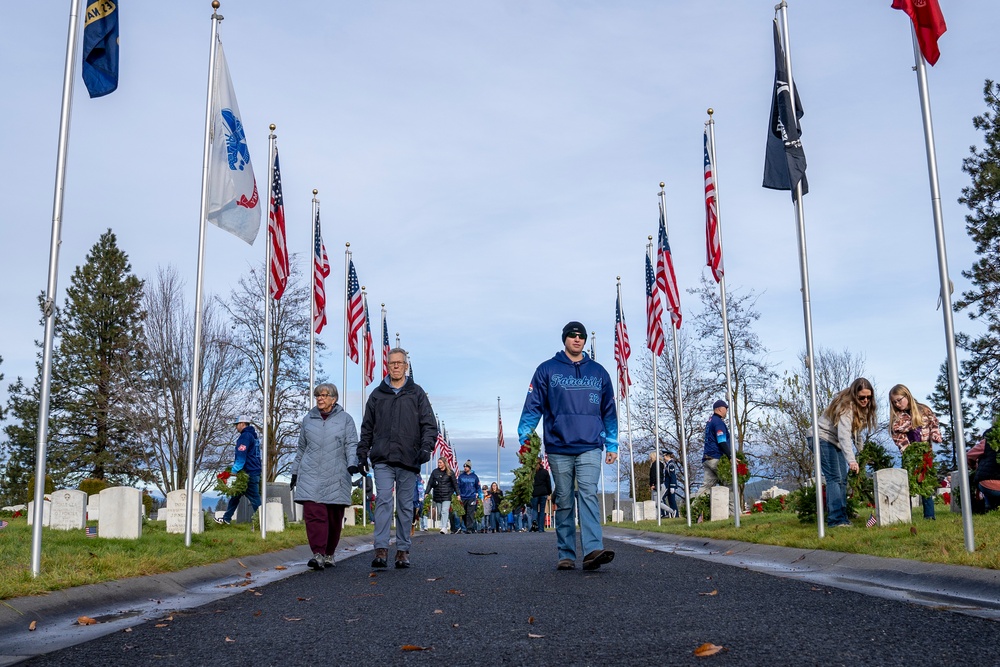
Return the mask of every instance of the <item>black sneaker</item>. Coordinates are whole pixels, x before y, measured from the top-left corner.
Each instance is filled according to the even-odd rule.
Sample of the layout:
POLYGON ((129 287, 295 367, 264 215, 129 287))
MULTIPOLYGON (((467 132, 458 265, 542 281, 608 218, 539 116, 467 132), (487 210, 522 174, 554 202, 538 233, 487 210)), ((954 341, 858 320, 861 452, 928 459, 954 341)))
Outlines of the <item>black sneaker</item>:
POLYGON ((615 553, 612 551, 599 549, 591 552, 584 557, 583 566, 583 570, 597 570, 601 565, 609 563, 614 559, 615 553))
POLYGON ((214 517, 214 520, 217 524, 222 525, 230 525, 230 521, 228 521, 223 518, 218 517, 214 517))

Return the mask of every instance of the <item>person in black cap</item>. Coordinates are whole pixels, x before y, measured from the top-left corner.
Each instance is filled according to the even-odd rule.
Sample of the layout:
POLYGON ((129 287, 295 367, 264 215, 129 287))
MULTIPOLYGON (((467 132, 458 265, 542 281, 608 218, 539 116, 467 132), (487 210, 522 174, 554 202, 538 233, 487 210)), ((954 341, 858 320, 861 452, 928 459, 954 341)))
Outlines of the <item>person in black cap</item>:
POLYGON ((603 449, 608 449, 604 461, 609 465, 617 460, 618 440, 618 425, 613 384, 607 371, 583 351, 587 336, 586 329, 580 322, 567 323, 562 332, 564 349, 537 368, 529 386, 518 427, 519 442, 528 441, 540 421, 544 421, 543 442, 554 480, 555 525, 557 538, 558 570, 575 570, 577 553, 574 503, 579 502, 579 516, 584 570, 593 570, 614 560, 614 552, 604 549, 599 505, 597 496, 603 449))
POLYGON ((696 495, 700 496, 708 492, 714 486, 718 485, 719 480, 717 471, 720 457, 724 455, 731 458, 732 453, 729 430, 725 420, 728 410, 728 405, 726 401, 719 399, 713 405, 713 415, 708 421, 705 428, 703 462, 704 471, 702 487, 696 495))

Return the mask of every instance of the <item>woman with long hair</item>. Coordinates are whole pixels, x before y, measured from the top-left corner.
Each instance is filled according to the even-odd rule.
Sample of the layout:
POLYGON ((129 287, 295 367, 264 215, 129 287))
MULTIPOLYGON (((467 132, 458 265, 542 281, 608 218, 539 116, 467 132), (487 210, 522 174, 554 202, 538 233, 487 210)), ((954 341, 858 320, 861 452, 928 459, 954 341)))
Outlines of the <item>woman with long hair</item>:
POLYGON ((432 500, 437 518, 440 523, 440 534, 450 534, 450 512, 452 495, 458 493, 458 484, 446 458, 440 457, 437 463, 437 467, 431 473, 425 492, 432 495, 432 500))
MULTIPOLYGON (((851 527, 847 512, 846 496, 848 471, 857 473, 859 469, 855 456, 857 441, 863 429, 875 430, 876 426, 876 411, 873 386, 866 378, 856 378, 848 388, 838 393, 819 417, 818 424, 822 475, 825 479, 826 497, 826 524, 831 527, 851 527)), ((808 444, 813 444, 811 435, 808 444)))
MULTIPOLYGON (((902 384, 897 384, 889 391, 890 415, 890 435, 902 454, 911 444, 917 442, 938 443, 942 442, 938 419, 929 407, 916 401, 907 387, 902 384)), ((935 519, 934 495, 922 498, 923 514, 924 519, 935 519)))
POLYGON ((490 487, 489 494, 492 500, 492 509, 490 530, 495 533, 504 532, 504 528, 506 521, 506 514, 501 513, 500 506, 503 500, 504 494, 500 489, 497 482, 493 482, 490 487))

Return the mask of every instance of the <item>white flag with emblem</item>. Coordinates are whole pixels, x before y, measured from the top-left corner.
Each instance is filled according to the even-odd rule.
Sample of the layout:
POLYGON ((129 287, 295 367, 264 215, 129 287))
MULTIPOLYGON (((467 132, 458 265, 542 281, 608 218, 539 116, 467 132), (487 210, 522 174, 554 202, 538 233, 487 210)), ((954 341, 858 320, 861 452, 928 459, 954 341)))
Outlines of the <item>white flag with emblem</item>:
POLYGON ((259 231, 261 218, 261 206, 240 113, 220 39, 217 46, 212 112, 211 145, 210 151, 207 220, 252 245, 259 231))

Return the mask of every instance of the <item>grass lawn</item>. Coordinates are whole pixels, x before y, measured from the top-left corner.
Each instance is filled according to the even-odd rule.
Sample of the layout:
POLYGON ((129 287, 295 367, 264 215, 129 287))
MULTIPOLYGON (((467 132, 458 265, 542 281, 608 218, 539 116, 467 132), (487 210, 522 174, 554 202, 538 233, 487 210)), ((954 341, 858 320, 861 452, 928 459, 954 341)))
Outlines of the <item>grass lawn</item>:
MULTIPOLYGON (((269 532, 265 541, 261 539, 259 528, 253 530, 246 523, 223 526, 210 523, 202 534, 193 534, 191 548, 184 547, 184 534, 166 534, 165 522, 144 522, 142 537, 138 540, 87 538, 81 530, 69 531, 43 529, 41 571, 37 579, 31 576, 31 530, 25 517, 7 519, 8 525, 0 533, 0 600, 43 593, 75 586, 182 570, 190 567, 220 562, 232 558, 276 551, 307 544, 303 524, 291 524, 282 532, 269 532)), ((344 537, 372 532, 371 524, 366 527, 344 527, 344 537)))
POLYGON ((1000 569, 1000 512, 973 516, 974 554, 965 550, 961 516, 938 506, 935 521, 923 520, 921 508, 914 509, 912 524, 865 528, 867 517, 854 519, 854 528, 827 528, 823 539, 819 539, 816 523, 801 524, 794 512, 741 514, 741 527, 737 529, 733 520, 695 524, 688 528, 684 519, 664 519, 659 527, 655 521, 614 524, 618 527, 656 532, 811 549, 817 549, 885 557, 902 558, 927 562, 1000 569))

